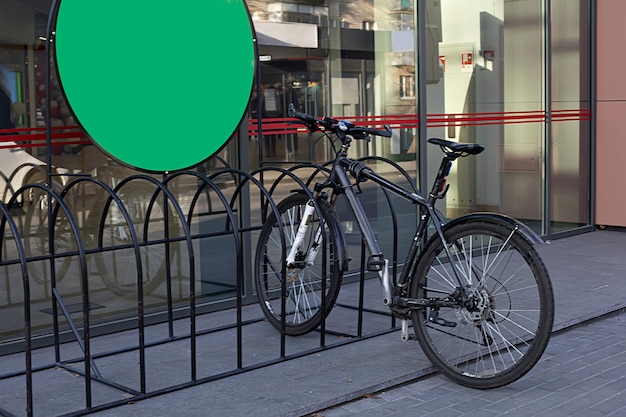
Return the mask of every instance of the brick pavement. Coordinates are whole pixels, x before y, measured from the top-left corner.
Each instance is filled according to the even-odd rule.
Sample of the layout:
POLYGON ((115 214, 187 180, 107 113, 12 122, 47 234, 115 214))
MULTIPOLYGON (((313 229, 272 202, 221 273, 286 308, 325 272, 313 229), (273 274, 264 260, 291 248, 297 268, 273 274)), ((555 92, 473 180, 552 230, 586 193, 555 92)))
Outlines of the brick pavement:
MULTIPOLYGON (((471 414, 477 416, 504 415, 549 415, 553 417, 576 415, 626 415, 625 403, 620 394, 626 389, 624 344, 621 340, 626 328, 623 315, 573 329, 553 336, 546 352, 536 367, 526 376, 512 385, 491 391, 477 391, 461 387, 437 375, 408 386, 404 383, 432 374, 432 367, 416 342, 400 343, 399 330, 254 370, 101 411, 91 410, 90 415, 101 417, 174 416, 193 416, 300 417, 315 412, 320 416, 385 416, 389 415, 418 416, 420 412, 439 416, 471 414), (350 403, 346 402, 377 391, 366 399, 350 403)), ((567 237, 538 247, 552 277, 556 304, 555 330, 567 329, 582 322, 616 311, 626 311, 626 264, 624 257, 626 234, 622 231, 602 231, 567 237)), ((82 408, 83 379, 56 369, 35 374, 35 416, 61 415, 82 408)), ((157 366, 151 366, 150 390, 156 384, 174 385, 186 372, 176 361, 187 352, 185 344, 171 343, 150 351, 157 366)), ((218 334, 209 337, 210 345, 203 347, 199 369, 203 372, 212 371, 211 366, 232 366, 229 360, 235 338, 218 334)), ((245 354, 254 358, 272 351, 278 334, 266 322, 246 326, 245 354)), ((24 389, 21 380, 16 383, 8 379, 0 382, 0 415, 24 415, 24 389)), ((118 355, 105 359, 106 376, 125 382, 137 377, 136 358, 132 355, 118 355)), ((131 334, 121 333, 102 338, 93 344, 104 350, 126 345, 131 334)), ((20 355, 9 355, 0 359, 0 370, 22 369, 24 358, 20 355)), ((380 286, 372 279, 372 288, 366 287, 366 305, 380 306, 380 286)), ((117 399, 122 394, 99 388, 96 405, 117 399)), ((288 339, 290 349, 307 346, 317 334, 288 339)), ((198 317, 214 325, 227 319, 230 312, 224 311, 198 317)), ((342 319, 344 311, 335 309, 328 320, 333 328, 351 323, 342 319)), ((357 292, 345 287, 341 294, 350 305, 357 292)), ((374 329, 381 316, 371 314, 365 322, 374 329)), ((74 357, 67 349, 78 349, 75 343, 64 347, 64 353, 74 357)), ((250 305, 250 312, 260 313, 257 305, 250 305)), ((48 359, 44 348, 39 354, 48 359)))
POLYGON ((520 380, 508 386, 492 390, 482 391, 460 386, 439 375, 393 389, 368 395, 364 398, 309 415, 309 417, 345 417, 352 416, 367 417, 424 416, 450 417, 463 416, 539 416, 564 417, 577 416, 594 417, 621 416, 626 415, 626 326, 626 314, 609 316, 580 325, 553 336, 544 355, 536 367, 520 380))

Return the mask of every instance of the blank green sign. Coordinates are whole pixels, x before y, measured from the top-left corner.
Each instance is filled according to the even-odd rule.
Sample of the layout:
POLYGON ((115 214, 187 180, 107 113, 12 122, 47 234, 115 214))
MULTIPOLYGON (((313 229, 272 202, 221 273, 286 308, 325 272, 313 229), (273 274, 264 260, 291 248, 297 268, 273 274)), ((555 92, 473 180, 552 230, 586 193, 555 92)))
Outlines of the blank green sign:
POLYGON ((127 165, 148 171, 159 172, 188 168, 205 160, 222 148, 239 124, 246 110, 251 94, 255 64, 254 36, 247 8, 243 0, 62 0, 58 8, 55 46, 58 69, 62 87, 71 108, 80 124, 96 143, 113 158, 127 165))

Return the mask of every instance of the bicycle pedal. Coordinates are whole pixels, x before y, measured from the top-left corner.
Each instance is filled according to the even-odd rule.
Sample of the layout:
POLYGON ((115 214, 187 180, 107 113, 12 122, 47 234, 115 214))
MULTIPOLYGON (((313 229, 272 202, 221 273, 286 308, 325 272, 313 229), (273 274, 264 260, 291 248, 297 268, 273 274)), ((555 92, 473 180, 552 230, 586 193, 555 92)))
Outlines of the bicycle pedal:
POLYGON ((380 271, 384 268, 385 264, 385 259, 381 256, 383 255, 372 255, 368 258, 367 265, 367 270, 370 271, 380 271))
POLYGON ((418 339, 414 333, 410 333, 405 336, 407 337, 403 336, 401 338, 403 342, 410 341, 410 340, 415 341, 418 339))

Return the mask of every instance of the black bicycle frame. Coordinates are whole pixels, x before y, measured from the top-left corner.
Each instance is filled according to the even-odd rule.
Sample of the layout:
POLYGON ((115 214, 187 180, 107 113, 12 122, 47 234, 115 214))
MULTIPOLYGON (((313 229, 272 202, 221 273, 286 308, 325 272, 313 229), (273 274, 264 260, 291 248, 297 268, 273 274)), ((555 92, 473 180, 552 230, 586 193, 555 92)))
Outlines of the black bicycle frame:
POLYGON ((359 226, 365 243, 370 253, 370 257, 367 263, 368 271, 378 271, 385 295, 384 304, 389 305, 394 304, 394 299, 405 294, 405 290, 410 278, 414 274, 420 252, 420 245, 425 236, 428 225, 431 219, 438 234, 444 239, 443 227, 446 223, 444 216, 435 207, 436 199, 442 199, 448 189, 443 187, 452 162, 457 158, 453 155, 446 155, 443 159, 431 192, 428 198, 399 186, 378 175, 366 165, 358 161, 348 158, 346 153, 344 149, 337 154, 328 180, 315 186, 315 192, 318 196, 323 190, 329 188, 333 188, 333 198, 341 194, 345 196, 359 226), (408 252, 405 265, 397 282, 397 288, 388 277, 387 265, 363 207, 354 190, 355 185, 366 180, 369 180, 415 204, 421 207, 421 214, 414 238, 408 252), (348 176, 349 171, 357 182, 351 181, 348 176))

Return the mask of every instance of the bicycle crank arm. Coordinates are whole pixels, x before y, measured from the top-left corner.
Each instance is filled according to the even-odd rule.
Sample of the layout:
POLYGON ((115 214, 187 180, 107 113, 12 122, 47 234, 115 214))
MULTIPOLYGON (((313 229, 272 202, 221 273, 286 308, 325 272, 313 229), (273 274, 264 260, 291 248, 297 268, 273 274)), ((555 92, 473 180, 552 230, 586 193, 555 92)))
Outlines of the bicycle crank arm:
POLYGON ((444 299, 411 298, 401 297, 397 297, 395 300, 394 306, 400 308, 407 308, 411 310, 417 309, 428 308, 453 307, 459 307, 459 302, 453 299, 444 298, 444 299))
MULTIPOLYGON (((413 333, 409 333, 409 319, 401 319, 401 340, 404 342, 411 340, 417 340, 417 336, 413 333)), ((438 313, 431 313, 438 311, 433 309, 427 320, 433 324, 437 324, 443 327, 456 327, 457 323, 445 320, 438 317, 438 313)), ((486 346, 490 346, 494 339, 487 335, 483 335, 483 344, 486 346)))

